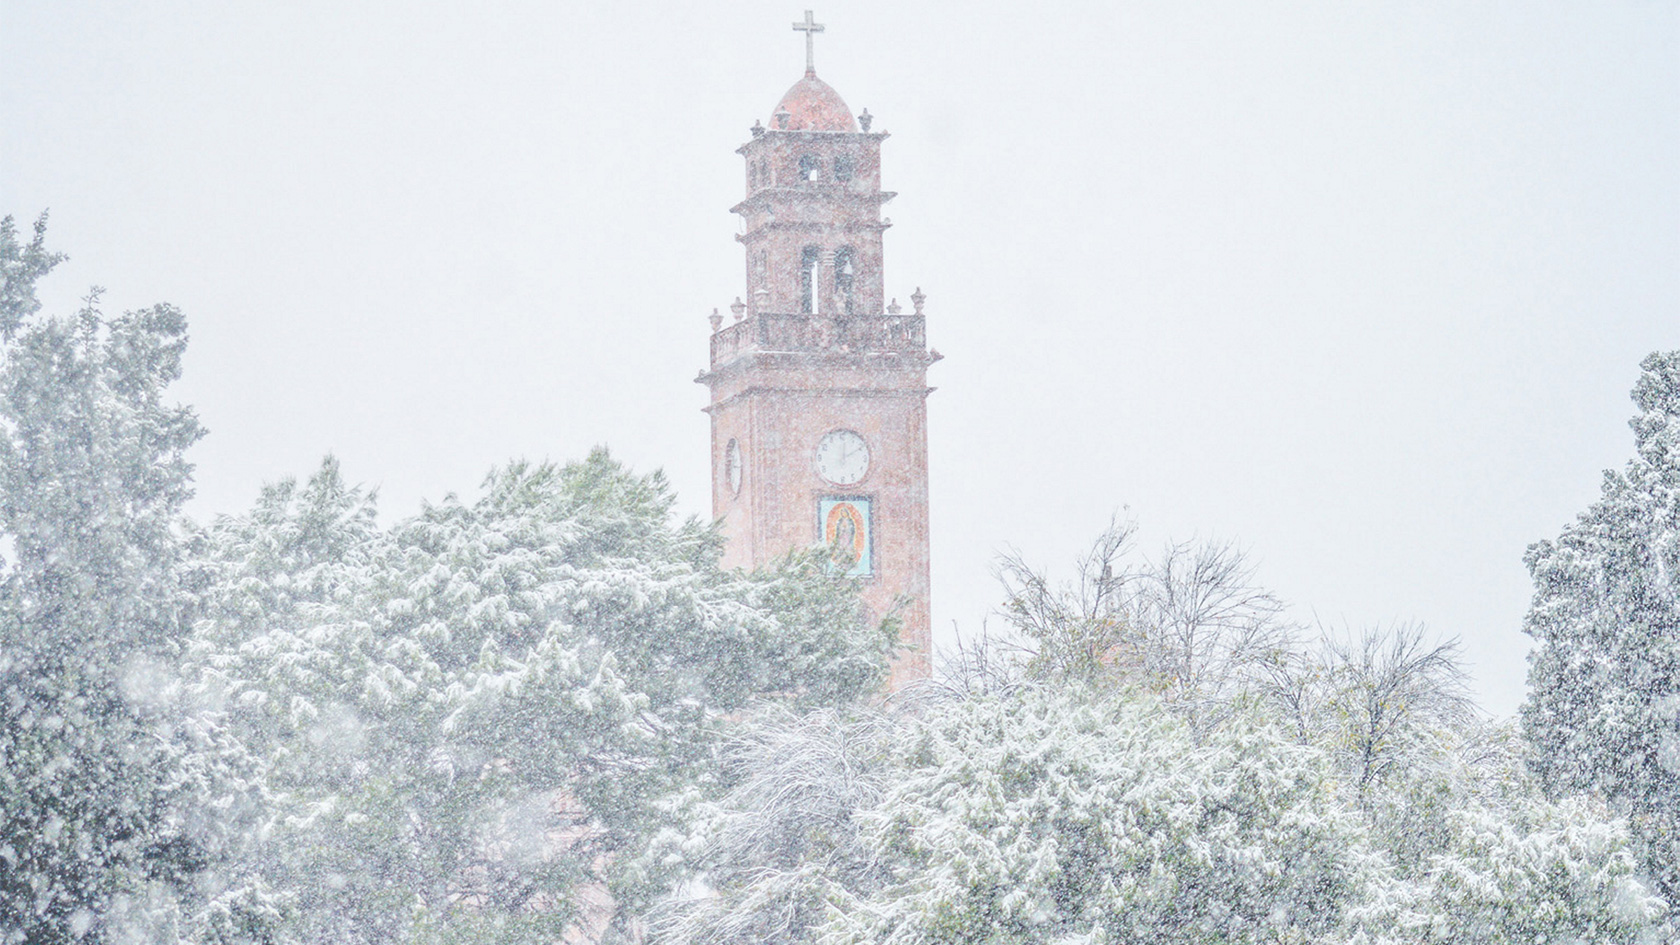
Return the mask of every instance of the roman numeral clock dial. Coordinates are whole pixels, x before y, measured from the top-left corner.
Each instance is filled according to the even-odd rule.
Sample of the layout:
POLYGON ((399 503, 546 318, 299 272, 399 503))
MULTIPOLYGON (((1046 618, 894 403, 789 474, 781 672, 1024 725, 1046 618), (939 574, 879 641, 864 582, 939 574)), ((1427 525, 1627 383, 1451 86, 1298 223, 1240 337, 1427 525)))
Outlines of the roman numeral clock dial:
POLYGON ((837 485, 852 485, 862 480, 868 472, 871 459, 868 448, 861 435, 849 430, 836 430, 825 435, 818 444, 815 457, 817 470, 822 477, 837 485))

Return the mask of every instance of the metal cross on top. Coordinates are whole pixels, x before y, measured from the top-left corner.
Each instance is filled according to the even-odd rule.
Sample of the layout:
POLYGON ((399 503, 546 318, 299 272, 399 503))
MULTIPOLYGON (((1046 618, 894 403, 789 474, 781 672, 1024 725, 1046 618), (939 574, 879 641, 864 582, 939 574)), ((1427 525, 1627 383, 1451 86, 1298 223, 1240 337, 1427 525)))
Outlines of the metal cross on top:
POLYGON ((824 31, 824 25, 814 22, 813 11, 807 9, 804 13, 804 21, 792 23, 792 29, 805 33, 807 56, 807 75, 815 75, 814 68, 814 34, 824 31))

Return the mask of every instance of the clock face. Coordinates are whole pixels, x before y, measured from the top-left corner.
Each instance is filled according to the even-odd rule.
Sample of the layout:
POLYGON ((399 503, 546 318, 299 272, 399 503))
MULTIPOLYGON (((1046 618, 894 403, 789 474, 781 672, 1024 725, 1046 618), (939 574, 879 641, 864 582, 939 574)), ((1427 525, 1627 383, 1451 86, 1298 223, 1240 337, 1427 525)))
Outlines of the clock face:
POLYGON ((727 445, 725 453, 725 476, 731 492, 738 495, 741 488, 743 477, 743 460, 741 448, 737 440, 731 438, 727 445))
POLYGON ((868 448, 861 436, 849 430, 837 430, 826 434, 818 444, 816 452, 816 464, 818 472, 826 479, 838 485, 848 485, 860 482, 868 472, 870 460, 868 448))

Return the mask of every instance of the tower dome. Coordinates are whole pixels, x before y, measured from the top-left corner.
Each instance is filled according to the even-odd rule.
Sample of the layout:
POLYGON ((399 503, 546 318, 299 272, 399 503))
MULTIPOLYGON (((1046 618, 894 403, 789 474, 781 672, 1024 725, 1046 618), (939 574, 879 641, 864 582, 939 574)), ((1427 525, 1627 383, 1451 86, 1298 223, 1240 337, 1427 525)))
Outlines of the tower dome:
POLYGON ((857 132, 857 125, 845 102, 832 87, 808 71, 805 76, 793 85, 782 97, 773 114, 771 128, 778 130, 835 132, 857 132), (784 126, 781 116, 785 113, 788 117, 784 126))

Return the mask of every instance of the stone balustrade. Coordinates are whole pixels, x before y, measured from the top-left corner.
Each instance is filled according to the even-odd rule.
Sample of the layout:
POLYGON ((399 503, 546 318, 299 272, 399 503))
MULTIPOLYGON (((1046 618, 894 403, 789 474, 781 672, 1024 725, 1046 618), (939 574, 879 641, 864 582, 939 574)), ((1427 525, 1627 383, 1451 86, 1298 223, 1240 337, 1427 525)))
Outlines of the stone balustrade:
POLYGON ((749 315, 714 332, 711 337, 711 366, 715 368, 749 352, 819 353, 824 352, 925 354, 925 316, 901 314, 851 315, 831 315, 758 313, 749 315))

